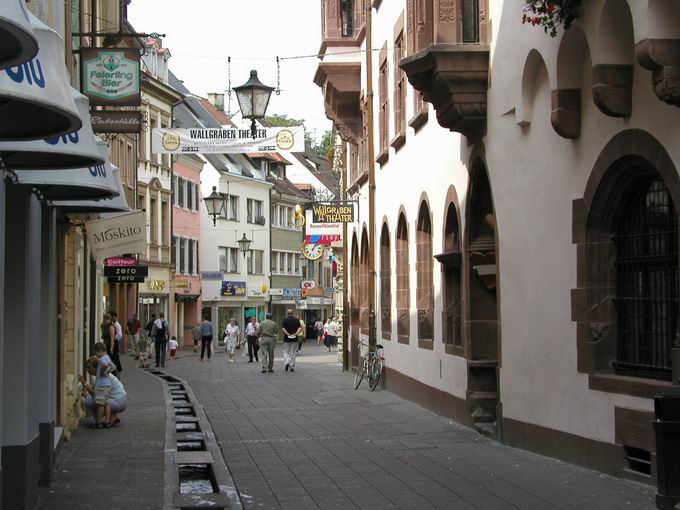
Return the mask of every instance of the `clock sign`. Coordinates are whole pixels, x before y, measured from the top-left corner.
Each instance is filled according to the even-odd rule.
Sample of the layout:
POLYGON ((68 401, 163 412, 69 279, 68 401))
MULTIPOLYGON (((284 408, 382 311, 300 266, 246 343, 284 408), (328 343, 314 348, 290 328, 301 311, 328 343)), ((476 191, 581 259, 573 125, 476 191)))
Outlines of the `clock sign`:
POLYGON ((310 244, 304 243, 301 250, 304 257, 310 260, 316 260, 322 257, 324 250, 324 246, 319 244, 310 244))

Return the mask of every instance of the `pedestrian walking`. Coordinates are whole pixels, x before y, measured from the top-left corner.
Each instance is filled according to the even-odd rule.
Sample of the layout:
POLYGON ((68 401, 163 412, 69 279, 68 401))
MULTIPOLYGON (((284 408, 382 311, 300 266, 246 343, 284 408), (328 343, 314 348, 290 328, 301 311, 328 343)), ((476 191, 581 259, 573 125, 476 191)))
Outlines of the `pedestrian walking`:
POLYGON ((272 314, 268 312, 264 321, 259 326, 257 333, 259 345, 261 350, 262 364, 262 373, 269 373, 273 372, 274 352, 276 340, 279 331, 279 327, 272 319, 272 314))
POLYGON ((120 359, 120 348, 123 337, 122 328, 118 320, 116 312, 112 310, 109 313, 113 325, 115 330, 114 341, 109 350, 108 353, 116 368, 116 372, 119 378, 123 368, 120 359))
POLYGON ((148 343, 146 335, 142 335, 139 340, 138 344, 139 352, 139 368, 147 368, 148 350, 148 343))
POLYGON ((253 363, 253 356, 255 359, 255 361, 259 361, 258 356, 259 347, 257 341, 257 333, 259 326, 256 316, 252 316, 249 322, 246 327, 245 333, 247 341, 248 351, 249 363, 253 363))
POLYGON ((207 355, 208 361, 210 361, 211 355, 211 345, 213 337, 213 327, 212 323, 208 319, 205 315, 200 327, 201 341, 201 352, 200 361, 203 361, 206 352, 207 350, 207 355))
POLYGON ((155 320, 152 332, 152 336, 154 337, 155 357, 156 360, 155 367, 164 367, 165 365, 167 346, 169 335, 169 324, 165 319, 163 313, 159 313, 159 318, 155 320))
POLYGON ((125 334, 128 336, 129 342, 131 345, 131 350, 136 360, 139 356, 139 348, 138 346, 141 327, 141 323, 138 319, 137 314, 133 314, 132 318, 127 321, 125 330, 125 334))
POLYGON ((156 314, 152 313, 149 320, 145 326, 144 330, 145 329, 148 341, 149 357, 153 354, 154 336, 153 337, 154 329, 154 324, 157 318, 156 314))
POLYGON ((284 337, 284 346, 283 355, 285 367, 285 371, 289 371, 294 372, 295 362, 297 350, 298 338, 301 326, 299 319, 294 314, 293 310, 289 309, 287 312, 287 316, 284 320, 282 326, 284 337))
POLYGON ((176 337, 172 336, 169 342, 170 360, 175 360, 178 347, 178 343, 176 337))
POLYGON ((234 353, 237 346, 239 342, 240 332, 238 327, 234 318, 231 318, 229 322, 225 328, 224 334, 225 350, 228 354, 230 364, 234 362, 234 353))
POLYGON ((320 346, 323 339, 324 333, 324 325, 320 317, 315 321, 314 328, 317 338, 317 346, 320 346))
POLYGON ((195 354, 198 350, 201 339, 200 328, 200 323, 196 323, 196 325, 192 328, 193 348, 195 354))
POLYGON ((337 329, 338 325, 337 324, 334 317, 331 317, 330 320, 326 326, 326 346, 328 347, 328 351, 330 351, 337 346, 337 329))
POLYGON ((302 346, 306 338, 306 325, 300 312, 297 316, 300 322, 301 328, 298 337, 297 355, 302 355, 302 346))

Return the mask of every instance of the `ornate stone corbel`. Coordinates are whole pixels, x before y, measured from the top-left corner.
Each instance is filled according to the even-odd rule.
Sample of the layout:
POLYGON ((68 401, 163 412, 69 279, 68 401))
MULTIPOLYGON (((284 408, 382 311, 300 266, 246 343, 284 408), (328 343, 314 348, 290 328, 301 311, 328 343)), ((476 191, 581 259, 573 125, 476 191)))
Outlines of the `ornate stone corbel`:
POLYGON ((631 115, 632 107, 633 66, 625 64, 598 64, 592 68, 592 87, 593 101, 600 111, 606 115, 614 117, 627 117, 631 115))
POLYGON ((646 69, 652 71, 652 81, 655 93, 660 100, 670 105, 680 107, 680 39, 645 39, 636 44, 636 56, 640 64, 646 69))
POLYGON ((551 92, 551 102, 552 106, 551 119, 551 124, 558 135, 568 139, 576 139, 580 137, 581 125, 581 89, 558 89, 551 92))

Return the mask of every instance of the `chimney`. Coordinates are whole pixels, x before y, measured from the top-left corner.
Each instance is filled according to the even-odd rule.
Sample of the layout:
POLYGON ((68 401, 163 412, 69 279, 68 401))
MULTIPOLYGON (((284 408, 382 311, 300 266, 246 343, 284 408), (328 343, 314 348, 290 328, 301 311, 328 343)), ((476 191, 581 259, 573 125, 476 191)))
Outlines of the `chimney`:
POLYGON ((208 93, 208 99, 211 104, 217 109, 222 112, 224 112, 224 93, 208 93))

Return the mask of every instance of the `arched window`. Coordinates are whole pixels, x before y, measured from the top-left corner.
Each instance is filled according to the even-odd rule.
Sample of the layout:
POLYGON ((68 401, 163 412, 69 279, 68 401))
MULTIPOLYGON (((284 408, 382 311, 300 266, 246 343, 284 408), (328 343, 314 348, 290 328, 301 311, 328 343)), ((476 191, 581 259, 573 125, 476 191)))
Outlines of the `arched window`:
POLYGON ((422 201, 419 210, 416 233, 416 274, 417 278, 416 297, 416 302, 418 322, 418 334, 419 346, 432 348, 433 334, 434 295, 433 284, 432 230, 429 207, 426 202, 422 201))
POLYGON ((457 347, 462 347, 461 275, 461 248, 459 224, 456 209, 454 203, 450 203, 446 214, 444 236, 444 253, 438 257, 443 266, 443 343, 457 347))
POLYGON ((671 350, 677 333, 678 317, 678 233, 677 214, 669 192, 662 179, 656 176, 635 187, 621 211, 615 236, 616 266, 617 357, 615 365, 617 373, 660 379, 671 379, 671 350))
POLYGON ((368 334, 369 320, 369 291, 368 287, 369 269, 369 255, 368 234, 365 228, 362 233, 359 266, 359 292, 360 314, 360 326, 363 334, 368 334))
POLYGON ((351 254, 351 264, 350 283, 351 287, 350 298, 350 324, 353 326, 359 326, 359 253, 357 239, 355 234, 352 239, 351 254))
POLYGON ((391 273, 390 250, 390 244, 389 233, 387 223, 383 223, 380 240, 380 296, 381 318, 381 329, 383 339, 390 340, 392 331, 391 322, 391 308, 392 304, 391 289, 391 273))
POLYGON ((397 232, 395 245, 396 263, 396 281, 397 285, 396 296, 397 320, 397 329, 398 341, 401 343, 409 343, 410 339, 410 330, 409 267, 409 258, 408 229, 405 216, 402 212, 399 217, 397 228, 397 232))

